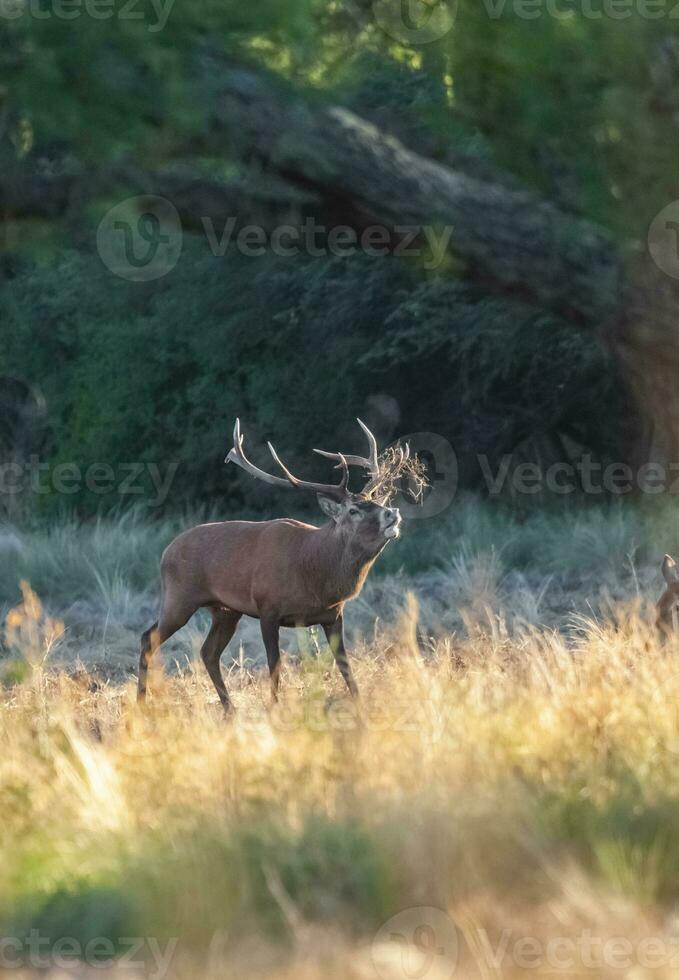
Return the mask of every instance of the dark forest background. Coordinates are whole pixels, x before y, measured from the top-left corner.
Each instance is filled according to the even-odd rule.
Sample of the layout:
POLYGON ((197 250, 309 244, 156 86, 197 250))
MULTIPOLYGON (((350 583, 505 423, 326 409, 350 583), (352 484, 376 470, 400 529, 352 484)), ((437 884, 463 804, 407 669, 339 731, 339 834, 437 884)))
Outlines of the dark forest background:
MULTIPOLYGON (((654 216, 679 196, 679 30, 668 5, 600 4, 547 6, 470 0, 408 8, 398 0, 256 0, 176 0, 161 18, 153 4, 5 0, 0 19, 0 383, 2 453, 6 462, 38 458, 48 464, 178 463, 168 506, 271 507, 271 493, 223 465, 235 416, 240 414, 253 458, 268 438, 303 475, 328 473, 310 447, 362 451, 355 415, 372 425, 382 442, 420 431, 442 434, 456 449, 463 487, 482 486, 477 456, 546 462, 583 456, 631 463, 678 457, 674 403, 678 360, 673 280, 648 258, 647 233, 654 216), (168 273, 142 282, 117 274, 103 258, 99 225, 116 205, 134 230, 159 196, 172 203, 182 224, 181 256, 168 273), (282 225, 383 229, 390 254, 246 254, 235 245, 212 248, 205 221, 218 237, 231 219, 236 230, 255 224, 267 237, 282 225), (451 231, 445 255, 433 256, 423 233, 403 256, 403 226, 451 231)), ((80 487, 74 494, 12 495, 10 516, 51 513, 66 506, 86 515, 132 501, 80 487)))

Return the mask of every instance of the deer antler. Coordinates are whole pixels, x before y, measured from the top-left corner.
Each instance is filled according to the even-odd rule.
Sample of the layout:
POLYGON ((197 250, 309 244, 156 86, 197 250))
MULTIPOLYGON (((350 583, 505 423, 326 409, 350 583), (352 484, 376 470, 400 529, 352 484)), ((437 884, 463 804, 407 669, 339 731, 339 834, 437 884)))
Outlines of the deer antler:
MULTIPOLYGON (((361 427, 368 440, 369 450, 369 456, 365 457, 347 454, 343 456, 342 454, 334 452, 329 452, 318 449, 312 450, 316 453, 330 459, 339 460, 343 459, 350 465, 360 466, 367 470, 372 480, 379 475, 378 449, 375 437, 371 431, 358 417, 356 420, 361 427)), ((337 466, 342 466, 340 462, 337 466)))
POLYGON ((284 473, 285 479, 270 474, 262 470, 247 459, 242 449, 243 437, 240 431, 240 421, 236 419, 233 436, 234 445, 226 457, 225 462, 234 462, 252 476, 274 486, 293 487, 297 489, 308 490, 323 494, 337 500, 345 500, 349 494, 347 489, 349 474, 347 459, 339 453, 334 455, 340 460, 339 466, 344 470, 339 484, 324 484, 301 480, 293 475, 281 461, 270 442, 266 444, 274 460, 284 473))
MULTIPOLYGON (((381 463, 378 457, 378 449, 375 437, 371 431, 361 420, 356 419, 368 439, 369 455, 365 457, 354 455, 336 453, 315 449, 314 452, 334 460, 343 460, 350 465, 360 466, 368 472, 368 479, 361 492, 363 498, 370 498, 375 496, 387 499, 394 493, 396 481, 404 476, 408 470, 408 463, 410 459, 410 447, 407 443, 403 446, 392 447, 383 455, 381 463)), ((341 466, 339 461, 337 468, 341 466)))

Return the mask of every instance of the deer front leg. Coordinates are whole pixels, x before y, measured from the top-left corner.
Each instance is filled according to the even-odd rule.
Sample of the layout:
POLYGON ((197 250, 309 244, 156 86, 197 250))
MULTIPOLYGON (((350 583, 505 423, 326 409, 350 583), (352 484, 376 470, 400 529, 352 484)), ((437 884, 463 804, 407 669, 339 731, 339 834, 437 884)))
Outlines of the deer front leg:
POLYGON ((345 647, 343 617, 339 616, 337 620, 330 625, 323 626, 327 640, 332 652, 340 672, 352 697, 358 697, 358 689, 353 677, 350 665, 347 658, 345 647))
POLYGON ((201 648, 201 656, 226 714, 230 714, 233 710, 233 706, 228 694, 221 671, 220 662, 221 655, 233 636, 241 616, 239 612, 228 610, 212 609, 213 625, 201 648))
POLYGON ((280 657, 279 638, 280 620, 278 614, 269 613, 260 615, 260 626, 265 647, 270 674, 272 698, 275 703, 278 699, 278 695, 280 672, 280 657))

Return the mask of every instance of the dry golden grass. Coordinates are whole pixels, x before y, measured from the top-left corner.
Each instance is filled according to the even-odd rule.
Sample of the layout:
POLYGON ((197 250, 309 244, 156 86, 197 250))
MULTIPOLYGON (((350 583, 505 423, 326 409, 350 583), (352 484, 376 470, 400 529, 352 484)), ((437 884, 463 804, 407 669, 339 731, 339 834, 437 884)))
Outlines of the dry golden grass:
POLYGON ((281 704, 270 710, 265 674, 234 667, 229 680, 238 715, 225 723, 202 666, 166 678, 156 670, 148 710, 137 710, 132 681, 122 686, 51 668, 44 656, 59 630, 29 592, 8 620, 13 644, 27 665, 9 678, 0 705, 0 928, 12 947, 0 946, 0 967, 23 957, 28 976, 37 965, 30 935, 42 937, 44 961, 80 976, 102 976, 101 966, 78 965, 62 948, 67 938, 85 962, 129 953, 125 937, 141 937, 139 974, 161 977, 384 978, 452 976, 468 978, 560 973, 576 976, 673 976, 679 963, 679 924, 673 914, 679 893, 679 646, 661 645, 639 604, 618 604, 607 621, 580 621, 569 635, 530 626, 509 630, 504 619, 480 608, 465 637, 442 633, 424 645, 416 626, 417 602, 355 653, 355 670, 364 697, 359 709, 346 700, 331 660, 311 654, 285 670, 281 704))

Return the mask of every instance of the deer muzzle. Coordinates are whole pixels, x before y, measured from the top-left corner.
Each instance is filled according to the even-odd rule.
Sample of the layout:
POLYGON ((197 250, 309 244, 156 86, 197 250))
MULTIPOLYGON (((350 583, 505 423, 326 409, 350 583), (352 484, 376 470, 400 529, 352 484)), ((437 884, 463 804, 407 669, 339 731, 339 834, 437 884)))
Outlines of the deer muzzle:
POLYGON ((400 533, 400 528, 402 519, 398 508, 385 508, 381 516, 382 530, 385 537, 389 539, 399 537, 400 533))

